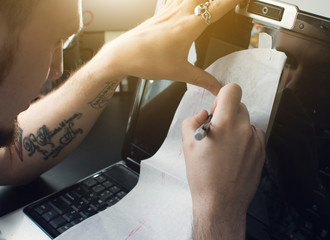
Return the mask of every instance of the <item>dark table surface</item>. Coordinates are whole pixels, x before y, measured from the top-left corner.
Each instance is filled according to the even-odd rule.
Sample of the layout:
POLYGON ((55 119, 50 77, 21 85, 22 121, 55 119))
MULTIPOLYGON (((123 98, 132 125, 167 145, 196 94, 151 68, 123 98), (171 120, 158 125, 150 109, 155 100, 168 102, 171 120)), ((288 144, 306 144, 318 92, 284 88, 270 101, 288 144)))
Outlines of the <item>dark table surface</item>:
POLYGON ((63 161, 59 164, 42 175, 34 181, 28 184, 20 186, 0 186, 0 216, 7 214, 51 193, 55 192, 80 180, 120 160, 121 160, 121 150, 125 135, 126 127, 129 114, 133 101, 134 95, 131 91, 124 93, 116 93, 113 98, 100 117, 88 135, 79 147, 63 161))

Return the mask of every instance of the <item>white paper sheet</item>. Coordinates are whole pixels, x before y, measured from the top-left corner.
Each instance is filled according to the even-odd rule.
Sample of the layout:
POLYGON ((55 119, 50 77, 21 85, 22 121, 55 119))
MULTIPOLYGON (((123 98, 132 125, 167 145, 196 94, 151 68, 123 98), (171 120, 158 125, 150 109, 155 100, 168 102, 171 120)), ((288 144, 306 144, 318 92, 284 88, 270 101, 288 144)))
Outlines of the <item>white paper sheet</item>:
MULTIPOLYGON (((203 109, 209 110, 215 97, 204 89, 194 86, 188 86, 188 90, 185 94, 176 112, 167 137, 159 151, 151 158, 142 162, 139 181, 136 187, 123 199, 115 205, 86 220, 58 237, 59 240, 68 239, 90 240, 119 239, 139 239, 143 240, 154 239, 174 239, 183 240, 192 238, 192 206, 190 193, 185 171, 185 164, 182 146, 181 124, 184 119, 197 113, 203 109)), ((250 49, 231 54, 218 60, 206 70, 213 75, 223 84, 231 82, 237 83, 242 87, 243 93, 242 100, 246 105, 249 111, 252 124, 266 131, 272 106, 278 83, 286 58, 285 54, 271 49, 250 49)))

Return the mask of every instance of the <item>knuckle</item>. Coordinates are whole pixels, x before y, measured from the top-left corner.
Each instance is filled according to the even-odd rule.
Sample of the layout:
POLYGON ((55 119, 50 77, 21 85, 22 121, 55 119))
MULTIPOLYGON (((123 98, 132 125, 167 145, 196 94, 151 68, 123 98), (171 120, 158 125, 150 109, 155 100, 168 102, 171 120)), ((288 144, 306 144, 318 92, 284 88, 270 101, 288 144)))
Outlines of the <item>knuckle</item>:
POLYGON ((187 118, 183 120, 181 124, 181 128, 184 129, 189 125, 190 119, 191 118, 187 118))
POLYGON ((241 88, 238 84, 234 83, 230 83, 230 86, 233 90, 239 92, 237 93, 242 93, 242 89, 241 88))
POLYGON ((251 144, 255 139, 253 127, 247 122, 246 123, 242 123, 239 128, 239 130, 241 133, 242 140, 248 144, 251 144))
POLYGON ((228 129, 226 128, 231 128, 234 124, 234 119, 233 115, 229 114, 224 114, 221 117, 220 121, 219 119, 219 126, 228 129))
POLYGON ((231 134, 235 128, 235 125, 233 117, 228 114, 224 115, 222 115, 221 118, 216 121, 211 121, 211 125, 214 130, 217 134, 222 136, 228 134, 228 133, 231 134))

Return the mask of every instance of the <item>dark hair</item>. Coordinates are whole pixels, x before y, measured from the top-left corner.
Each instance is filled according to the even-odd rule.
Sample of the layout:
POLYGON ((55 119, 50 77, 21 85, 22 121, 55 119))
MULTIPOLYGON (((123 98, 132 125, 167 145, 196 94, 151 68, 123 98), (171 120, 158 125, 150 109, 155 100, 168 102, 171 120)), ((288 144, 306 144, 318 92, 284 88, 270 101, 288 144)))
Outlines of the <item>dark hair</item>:
POLYGON ((0 0, 0 16, 5 23, 7 30, 7 35, 2 46, 0 46, 0 84, 6 75, 9 71, 13 63, 19 40, 19 32, 23 29, 25 25, 28 21, 35 6, 39 0, 0 0))

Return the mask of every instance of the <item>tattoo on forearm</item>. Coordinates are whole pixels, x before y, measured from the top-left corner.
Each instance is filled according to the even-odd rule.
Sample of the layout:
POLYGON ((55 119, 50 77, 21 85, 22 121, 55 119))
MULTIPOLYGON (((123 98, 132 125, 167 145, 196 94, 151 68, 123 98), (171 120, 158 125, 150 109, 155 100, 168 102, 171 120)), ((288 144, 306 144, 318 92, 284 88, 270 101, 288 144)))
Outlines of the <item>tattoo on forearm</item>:
MULTIPOLYGON (((75 123, 74 122, 82 117, 82 113, 76 113, 71 117, 67 119, 62 121, 57 128, 52 131, 48 129, 46 125, 44 125, 40 128, 38 130, 36 134, 31 133, 20 142, 21 147, 23 143, 23 148, 28 152, 28 156, 32 156, 36 153, 40 153, 45 161, 51 157, 55 158, 60 153, 62 149, 75 139, 78 134, 82 134, 83 130, 80 128, 75 129, 74 127, 75 123), (60 136, 57 142, 54 139, 55 135, 57 138, 60 134, 60 136)), ((21 157, 21 162, 24 159, 21 157)))
POLYGON ((119 82, 117 81, 113 81, 111 82, 107 82, 107 83, 104 89, 90 102, 89 103, 92 108, 97 109, 101 109, 105 107, 107 105, 114 93, 116 88, 117 88, 119 82))
POLYGON ((19 159, 23 162, 23 158, 22 143, 22 137, 23 131, 18 125, 18 132, 17 139, 14 145, 15 150, 18 155, 19 159))

